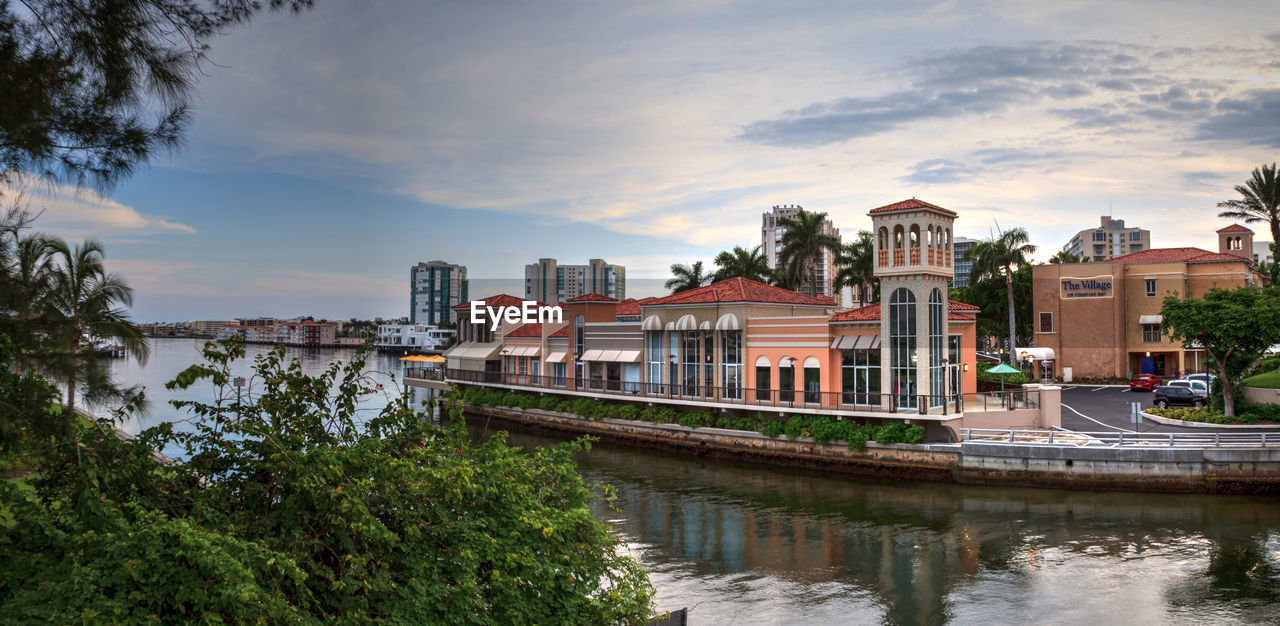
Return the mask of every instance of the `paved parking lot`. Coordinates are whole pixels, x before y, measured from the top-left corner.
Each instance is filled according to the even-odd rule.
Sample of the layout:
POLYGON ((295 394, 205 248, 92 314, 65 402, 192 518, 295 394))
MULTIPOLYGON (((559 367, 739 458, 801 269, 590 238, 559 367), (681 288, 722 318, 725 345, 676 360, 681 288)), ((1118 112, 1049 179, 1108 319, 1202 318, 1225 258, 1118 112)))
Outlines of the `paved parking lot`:
POLYGON ((1062 425, 1065 429, 1081 432, 1108 432, 1121 430, 1131 432, 1212 432, 1217 429, 1226 432, 1247 432, 1251 430, 1274 432, 1280 431, 1280 427, 1259 427, 1255 429, 1189 427, 1166 425, 1146 420, 1135 427, 1130 418, 1130 403, 1139 402, 1144 409, 1152 407, 1153 393, 1141 390, 1130 392, 1128 388, 1091 386, 1078 386, 1064 383, 1062 397, 1062 425))

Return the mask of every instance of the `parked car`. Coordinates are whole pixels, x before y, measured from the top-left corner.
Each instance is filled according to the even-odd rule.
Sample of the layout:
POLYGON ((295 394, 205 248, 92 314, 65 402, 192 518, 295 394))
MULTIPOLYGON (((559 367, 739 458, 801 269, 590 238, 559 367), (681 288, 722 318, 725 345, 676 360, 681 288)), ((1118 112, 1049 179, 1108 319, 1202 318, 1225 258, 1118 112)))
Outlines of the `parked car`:
POLYGON ((1202 380, 1190 379, 1181 379, 1166 383, 1165 386, 1174 387, 1179 387, 1188 388, 1198 393, 1208 395, 1210 391, 1208 383, 1202 380))
POLYGON ((1152 374, 1137 374, 1132 377, 1130 383, 1130 390, 1141 389, 1151 391, 1155 389, 1161 385, 1162 379, 1152 374))
POLYGON ((1186 406, 1201 407, 1208 403, 1208 394, 1198 392, 1186 387, 1160 386, 1155 389, 1154 404, 1160 408, 1166 408, 1170 406, 1186 406))
POLYGON ((1202 381, 1211 389, 1213 384, 1217 377, 1213 374, 1207 373, 1198 373, 1196 374, 1191 374, 1184 377, 1183 380, 1197 380, 1202 381))

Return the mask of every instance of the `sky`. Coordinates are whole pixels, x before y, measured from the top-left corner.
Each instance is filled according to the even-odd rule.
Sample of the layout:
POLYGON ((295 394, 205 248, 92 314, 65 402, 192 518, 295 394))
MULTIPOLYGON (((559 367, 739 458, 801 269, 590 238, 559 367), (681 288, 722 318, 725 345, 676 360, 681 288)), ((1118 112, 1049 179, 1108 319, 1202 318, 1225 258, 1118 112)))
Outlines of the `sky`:
POLYGON ((760 216, 774 205, 795 204, 827 213, 846 236, 870 227, 867 210, 914 196, 958 212, 956 235, 983 238, 998 227, 1026 227, 1042 261, 1105 214, 1152 231, 1152 245, 1216 248, 1217 205, 1259 165, 1280 160, 1280 4, 1273 2, 698 2, 416 2, 318 0, 311 12, 265 15, 213 42, 185 145, 105 194, 55 187, 32 193, 31 207, 44 209, 38 228, 72 239, 94 236, 106 244, 108 269, 125 275, 136 291, 132 315, 139 321, 306 315, 334 319, 407 316, 408 269, 417 262, 441 259, 467 266, 472 279, 520 279, 525 264, 546 256, 571 265, 595 257, 626 266, 629 279, 665 279, 672 262, 710 261, 719 249, 760 244, 760 216))

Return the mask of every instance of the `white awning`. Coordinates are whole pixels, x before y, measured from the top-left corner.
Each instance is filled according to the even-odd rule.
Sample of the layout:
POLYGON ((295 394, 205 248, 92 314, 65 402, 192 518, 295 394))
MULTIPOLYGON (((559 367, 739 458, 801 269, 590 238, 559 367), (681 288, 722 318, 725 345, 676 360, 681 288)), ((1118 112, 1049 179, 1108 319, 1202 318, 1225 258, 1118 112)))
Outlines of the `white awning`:
POLYGON ((1026 347, 1017 349, 1017 354, 1020 359, 1024 359, 1028 356, 1034 360, 1038 361, 1055 360, 1056 356, 1053 349, 1045 347, 1026 347))
POLYGON ((637 350, 625 350, 620 352, 617 360, 620 362, 627 362, 629 363, 640 362, 641 358, 641 351, 637 350))
POLYGON ((1139 320, 1139 324, 1158 324, 1162 323, 1162 315, 1156 314, 1158 315, 1144 315, 1140 316, 1139 320))
POLYGON ((616 362, 621 351, 615 350, 603 350, 597 358, 592 360, 611 362, 616 362))
POLYGON ((657 315, 650 315, 642 322, 642 330, 647 331, 655 331, 663 329, 663 324, 657 315))
POLYGON ((686 314, 677 320, 675 326, 675 330, 683 331, 698 330, 698 322, 692 314, 686 314))
POLYGON ((502 351, 502 355, 516 357, 535 357, 540 355, 540 347, 536 346, 508 346, 502 351))
POLYGON ((726 313, 718 319, 715 326, 715 330, 725 331, 728 330, 740 330, 740 324, 737 316, 731 313, 726 313))
POLYGON ((880 345, 880 339, 879 335, 843 335, 835 338, 831 346, 832 349, 850 350, 853 349, 877 349, 880 345))
POLYGON ((702 321, 698 327, 701 330, 711 330, 712 328, 710 321, 702 321))
POLYGON ((503 348, 502 343, 476 344, 467 343, 456 345, 444 354, 447 358, 454 359, 468 359, 489 360, 495 358, 503 348))
POLYGON ((596 349, 591 349, 593 350, 588 350, 583 353, 580 360, 585 361, 596 361, 601 360, 600 357, 603 351, 596 349))
POLYGON ((565 361, 566 353, 562 352, 552 352, 545 360, 549 363, 561 363, 565 361))
POLYGON ((675 330, 675 323, 673 322, 667 322, 664 327, 664 330, 668 331, 672 331, 675 330))

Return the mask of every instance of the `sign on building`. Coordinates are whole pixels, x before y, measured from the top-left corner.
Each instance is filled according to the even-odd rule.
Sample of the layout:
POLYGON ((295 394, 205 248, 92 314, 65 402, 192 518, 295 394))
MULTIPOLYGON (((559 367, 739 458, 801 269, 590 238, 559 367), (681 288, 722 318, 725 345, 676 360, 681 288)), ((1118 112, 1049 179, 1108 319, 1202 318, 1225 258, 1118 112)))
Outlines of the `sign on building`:
POLYGON ((1064 277, 1060 279, 1060 299, 1109 298, 1113 297, 1114 277, 1108 275, 1083 278, 1071 277, 1064 277))

